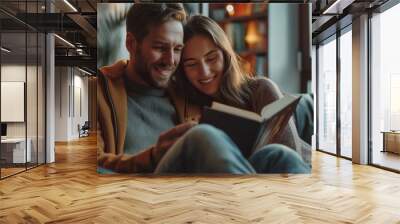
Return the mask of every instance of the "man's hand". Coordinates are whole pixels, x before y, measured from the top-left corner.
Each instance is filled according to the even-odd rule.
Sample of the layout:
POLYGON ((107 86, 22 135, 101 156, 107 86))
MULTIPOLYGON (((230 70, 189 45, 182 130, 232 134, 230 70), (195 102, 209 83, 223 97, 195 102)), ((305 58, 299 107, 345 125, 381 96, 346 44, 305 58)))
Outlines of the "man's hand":
POLYGON ((153 150, 152 155, 154 159, 154 162, 158 163, 170 147, 185 133, 191 128, 197 124, 198 123, 192 122, 188 122, 186 123, 180 124, 171 129, 168 130, 160 134, 156 145, 154 149, 153 150))

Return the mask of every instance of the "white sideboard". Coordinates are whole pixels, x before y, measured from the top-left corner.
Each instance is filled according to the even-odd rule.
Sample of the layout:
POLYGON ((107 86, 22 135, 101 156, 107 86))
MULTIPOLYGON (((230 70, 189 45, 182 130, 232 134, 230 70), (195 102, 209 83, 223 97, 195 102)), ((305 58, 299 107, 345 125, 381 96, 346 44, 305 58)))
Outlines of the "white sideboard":
POLYGON ((20 163, 31 162, 31 156, 32 158, 31 150, 32 142, 30 138, 27 138, 26 142, 25 143, 25 138, 7 138, 5 139, 1 139, 1 157, 7 161, 5 162, 12 163, 20 163), (27 143, 26 152, 25 149, 25 144, 27 143), (12 156, 12 161, 11 159, 12 156))

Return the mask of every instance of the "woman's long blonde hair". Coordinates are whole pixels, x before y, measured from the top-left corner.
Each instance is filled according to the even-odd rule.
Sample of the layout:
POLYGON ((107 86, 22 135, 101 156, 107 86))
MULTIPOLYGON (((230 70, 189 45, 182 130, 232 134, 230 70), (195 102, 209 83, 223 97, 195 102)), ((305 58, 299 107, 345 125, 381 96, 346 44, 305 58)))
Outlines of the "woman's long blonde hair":
POLYGON ((181 88, 183 88, 186 94, 196 99, 189 99, 192 100, 203 101, 204 99, 220 101, 223 103, 243 108, 248 108, 251 94, 251 90, 248 84, 252 76, 244 71, 243 61, 234 51, 230 42, 223 29, 213 20, 207 17, 199 15, 195 15, 190 18, 184 28, 184 41, 185 43, 194 36, 201 35, 211 38, 215 44, 223 53, 225 65, 221 85, 218 91, 216 99, 211 99, 193 87, 184 74, 182 63, 180 65, 176 77, 177 82, 181 88))

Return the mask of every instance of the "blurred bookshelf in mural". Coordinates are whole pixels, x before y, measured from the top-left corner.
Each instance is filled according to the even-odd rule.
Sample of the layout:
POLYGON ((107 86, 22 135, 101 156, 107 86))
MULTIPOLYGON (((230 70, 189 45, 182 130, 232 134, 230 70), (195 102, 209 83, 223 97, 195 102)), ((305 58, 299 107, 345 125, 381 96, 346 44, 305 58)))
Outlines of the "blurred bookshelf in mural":
POLYGON ((219 23, 226 33, 234 48, 234 49, 246 62, 245 66, 247 71, 255 75, 266 75, 268 70, 267 67, 267 51, 268 49, 267 44, 268 26, 267 28, 268 12, 267 4, 258 3, 250 4, 246 3, 236 4, 229 4, 213 3, 209 5, 209 11, 210 17, 219 23))

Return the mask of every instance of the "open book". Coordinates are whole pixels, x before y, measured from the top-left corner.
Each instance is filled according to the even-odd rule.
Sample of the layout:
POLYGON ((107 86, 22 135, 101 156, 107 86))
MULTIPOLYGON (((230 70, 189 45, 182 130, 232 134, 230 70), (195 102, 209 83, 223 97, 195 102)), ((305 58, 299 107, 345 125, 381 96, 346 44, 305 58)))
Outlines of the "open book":
POLYGON ((256 113, 249 111, 214 102, 212 103, 211 107, 206 107, 203 112, 200 122, 210 124, 224 131, 240 149, 243 155, 247 158, 263 146, 275 142, 277 138, 279 138, 282 133, 295 109, 300 98, 290 95, 286 95, 286 96, 267 105, 262 109, 260 115, 256 113))

